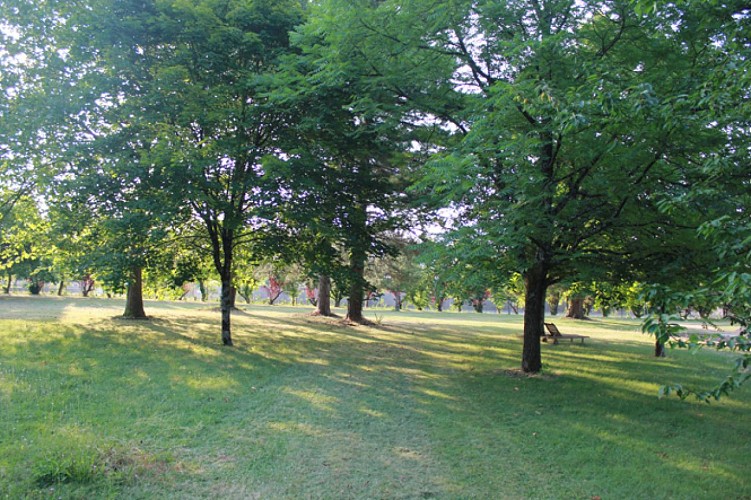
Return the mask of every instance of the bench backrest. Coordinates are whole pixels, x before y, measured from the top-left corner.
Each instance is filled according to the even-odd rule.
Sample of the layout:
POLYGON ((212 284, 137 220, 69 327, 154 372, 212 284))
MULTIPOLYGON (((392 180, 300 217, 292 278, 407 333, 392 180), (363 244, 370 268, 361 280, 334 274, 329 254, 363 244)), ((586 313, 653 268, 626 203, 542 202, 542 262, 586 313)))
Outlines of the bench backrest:
POLYGON ((552 336, 560 336, 561 334, 559 330, 557 328, 555 324, 551 323, 544 323, 545 326, 549 332, 552 336))

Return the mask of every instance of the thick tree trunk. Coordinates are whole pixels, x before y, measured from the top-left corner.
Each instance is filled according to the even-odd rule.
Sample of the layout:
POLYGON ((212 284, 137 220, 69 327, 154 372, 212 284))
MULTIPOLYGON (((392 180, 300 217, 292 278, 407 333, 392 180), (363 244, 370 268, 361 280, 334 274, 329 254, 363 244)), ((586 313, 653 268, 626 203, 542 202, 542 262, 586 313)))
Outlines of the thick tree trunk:
POLYGON ((346 319, 352 322, 359 323, 364 323, 363 310, 363 286, 354 283, 351 288, 351 292, 348 298, 347 311, 346 319))
POLYGON ((232 309, 236 309, 236 305, 237 289, 233 284, 231 287, 230 285, 230 306, 232 309))
POLYGON ((142 270, 140 267, 132 268, 131 274, 131 278, 128 284, 125 309, 122 317, 133 319, 143 319, 147 318, 144 308, 143 297, 142 270))
POLYGON ((319 278, 318 287, 316 306, 316 309, 314 314, 324 316, 332 316, 331 307, 331 278, 327 275, 321 274, 319 278))
POLYGON ((363 314, 363 309, 365 285, 364 274, 364 266, 366 259, 366 252, 360 249, 353 249, 350 258, 350 269, 352 280, 348 302, 348 308, 346 320, 357 323, 366 323, 363 314))
POLYGON ((525 273, 525 299, 523 337, 522 370, 528 373, 537 373, 542 369, 540 339, 543 334, 544 309, 547 286, 545 267, 539 262, 525 273))
POLYGON ((208 299, 208 290, 204 281, 203 280, 199 280, 198 282, 199 288, 201 295, 201 301, 205 303, 208 299))
POLYGON ((577 319, 584 319, 585 317, 584 300, 586 299, 583 297, 571 297, 569 303, 568 311, 567 312, 566 317, 577 319))
POLYGON ((223 272, 221 278, 221 300, 220 304, 221 310, 221 336, 223 345, 228 346, 232 346, 233 344, 231 336, 231 311, 233 307, 233 289, 232 285, 231 272, 227 270, 228 271, 223 272))
POLYGON ((7 282, 4 291, 5 295, 10 294, 11 284, 12 286, 12 280, 13 276, 10 270, 7 274, 7 282))

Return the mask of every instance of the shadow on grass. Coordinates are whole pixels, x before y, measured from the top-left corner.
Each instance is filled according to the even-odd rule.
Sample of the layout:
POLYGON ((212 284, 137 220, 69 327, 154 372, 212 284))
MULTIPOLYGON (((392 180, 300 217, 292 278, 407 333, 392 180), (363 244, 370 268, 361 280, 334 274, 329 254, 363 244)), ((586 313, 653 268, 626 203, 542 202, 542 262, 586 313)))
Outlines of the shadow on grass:
MULTIPOLYGON (((156 453, 166 453, 171 464, 165 471, 172 492, 205 496, 227 493, 227 483, 239 483, 273 497, 592 497, 684 497, 710 491, 719 476, 736 495, 751 493, 745 476, 727 471, 744 460, 750 433, 742 424, 749 408, 747 400, 710 408, 655 397, 657 383, 669 373, 677 377, 697 377, 695 368, 679 359, 651 359, 648 344, 592 340, 588 344, 545 347, 546 376, 522 378, 508 374, 518 366, 521 346, 512 323, 477 328, 453 320, 429 325, 396 321, 381 327, 355 327, 312 321, 301 315, 265 314, 263 310, 233 316, 236 348, 221 347, 215 315, 191 309, 181 316, 159 315, 150 322, 133 324, 100 320, 85 327, 61 326, 57 331, 23 341, 28 351, 22 356, 3 356, 0 366, 12 366, 18 393, 7 396, 12 404, 33 395, 35 406, 7 416, 9 422, 36 408, 35 419, 48 428, 40 434, 78 427, 96 430, 101 439, 137 444, 156 453), (698 474, 693 482, 663 482, 663 477, 681 477, 698 474), (723 455, 712 451, 718 442, 724 445, 723 455), (726 431, 736 436, 729 443, 726 431)), ((154 476, 141 481, 160 482, 154 476)))

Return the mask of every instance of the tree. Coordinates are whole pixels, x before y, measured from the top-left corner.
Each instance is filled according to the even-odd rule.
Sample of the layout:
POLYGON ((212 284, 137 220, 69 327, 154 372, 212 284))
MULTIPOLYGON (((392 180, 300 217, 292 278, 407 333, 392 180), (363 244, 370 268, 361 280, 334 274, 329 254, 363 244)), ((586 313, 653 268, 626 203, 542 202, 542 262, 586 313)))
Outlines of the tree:
POLYGON ((14 201, 12 206, 8 206, 4 217, 0 222, 0 268, 7 280, 5 294, 10 293, 11 284, 14 275, 29 280, 30 284, 30 291, 34 294, 38 294, 46 281, 52 277, 49 267, 49 255, 46 248, 48 222, 42 217, 35 201, 30 196, 23 196, 14 201))
POLYGON ((746 2, 701 2, 682 0, 678 2, 637 2, 637 7, 673 26, 680 26, 678 37, 699 47, 711 47, 705 52, 709 63, 703 66, 703 80, 683 97, 698 119, 724 134, 724 139, 720 145, 696 160, 706 175, 702 181, 694 184, 688 195, 666 201, 660 207, 667 212, 682 212, 694 204, 712 208, 698 234, 712 243, 707 253, 715 264, 714 279, 692 289, 681 287, 648 287, 647 294, 653 303, 666 304, 665 312, 652 310, 643 325, 643 330, 656 336, 656 341, 694 349, 709 346, 738 353, 733 368, 725 379, 712 389, 690 388, 680 385, 661 388, 663 394, 675 393, 684 398, 692 394, 703 400, 718 399, 739 387, 750 378, 751 348, 749 333, 751 302, 749 283, 751 229, 748 222, 749 190, 748 148, 751 143, 749 116, 751 105, 748 89, 751 85, 751 60, 749 50, 751 15, 746 2), (672 316, 681 310, 699 303, 703 307, 717 302, 726 304, 726 311, 740 327, 739 336, 730 340, 715 338, 707 341, 692 335, 687 341, 674 336, 682 330, 672 316))
POLYGON ((491 295, 500 312, 502 306, 505 302, 509 315, 513 311, 514 315, 519 313, 519 308, 524 306, 524 284, 523 277, 518 273, 514 273, 509 276, 507 280, 496 285, 491 291, 491 295))
POLYGON ((682 196, 702 174, 694 161, 722 142, 722 135, 705 120, 698 120, 682 97, 702 84, 704 64, 712 64, 712 48, 705 40, 700 51, 684 44, 662 20, 636 13, 629 2, 604 2, 544 1, 512 2, 459 2, 451 13, 435 11, 440 26, 432 31, 425 50, 441 50, 457 61, 454 75, 458 91, 463 92, 470 103, 459 147, 439 152, 421 188, 440 194, 458 209, 459 217, 479 234, 477 245, 494 245, 503 255, 497 262, 502 272, 519 271, 525 280, 524 340, 521 369, 530 373, 541 370, 540 338, 543 332, 544 303, 548 287, 565 279, 602 276, 615 267, 625 274, 642 268, 663 269, 677 247, 669 248, 671 242, 686 241, 697 225, 698 215, 693 210, 680 218, 657 210, 661 200, 682 196))
POLYGON ((299 57, 290 58, 277 86, 276 103, 296 112, 296 135, 288 150, 290 159, 279 165, 293 174, 285 177, 291 184, 289 190, 297 194, 295 209, 305 222, 307 238, 323 251, 319 262, 334 262, 333 266, 313 273, 331 277, 340 288, 345 282, 349 288, 347 320, 363 323, 362 309, 368 284, 364 276, 366 263, 370 257, 383 255, 387 250, 382 236, 405 225, 409 199, 405 192, 423 153, 417 145, 426 143, 426 129, 434 130, 436 126, 423 123, 404 103, 404 94, 397 84, 404 79, 394 70, 396 64, 407 64, 413 68, 419 68, 432 57, 412 61, 388 50, 364 20, 379 22, 380 15, 372 2, 347 2, 333 0, 313 3, 309 21, 295 32, 294 40, 301 53, 299 57), (344 260, 333 257, 345 252, 344 260))
POLYGON ((560 302, 562 294, 562 290, 560 286, 554 285, 548 288, 548 294, 546 299, 548 306, 550 314, 553 316, 557 315, 560 302))
POLYGON ((420 270, 417 265, 415 243, 397 234, 393 234, 383 239, 390 251, 373 259, 367 267, 366 274, 369 283, 373 285, 376 290, 386 290, 394 297, 394 309, 398 311, 402 310, 404 297, 409 295, 409 291, 420 281, 420 270))
POLYGON ((34 180, 54 214, 74 217, 64 219, 62 224, 80 234, 89 232, 91 239, 78 239, 77 244, 88 245, 85 252, 72 248, 72 238, 65 237, 64 253, 77 256, 71 270, 82 279, 96 267, 106 282, 116 287, 128 282, 129 290, 125 316, 144 318, 141 273, 156 245, 163 237, 167 221, 175 214, 173 198, 164 195, 162 164, 155 166, 142 161, 154 142, 146 127, 135 119, 143 111, 130 100, 141 90, 136 77, 124 84, 119 79, 123 54, 139 48, 116 39, 118 31, 112 25, 107 2, 82 7, 76 2, 49 2, 38 7, 29 1, 11 2, 8 20, 11 32, 19 35, 13 48, 25 56, 18 60, 31 61, 18 68, 18 84, 12 93, 16 97, 16 111, 24 114, 10 148, 16 156, 25 156, 34 167, 34 180))
POLYGON ((238 1, 224 7, 208 0, 186 3, 136 2, 105 2, 79 16, 77 28, 91 38, 95 49, 107 63, 118 86, 118 105, 131 111, 128 125, 147 131, 150 138, 141 158, 145 164, 164 173, 162 185, 165 194, 191 208, 194 217, 203 224, 210 245, 212 261, 222 283, 222 343, 232 345, 230 314, 233 302, 233 277, 235 249, 268 224, 274 213, 274 183, 269 181, 264 168, 266 158, 277 153, 276 138, 288 125, 284 115, 267 105, 265 76, 274 71, 279 57, 289 50, 288 32, 303 19, 300 3, 291 0, 283 2, 259 1, 238 1))

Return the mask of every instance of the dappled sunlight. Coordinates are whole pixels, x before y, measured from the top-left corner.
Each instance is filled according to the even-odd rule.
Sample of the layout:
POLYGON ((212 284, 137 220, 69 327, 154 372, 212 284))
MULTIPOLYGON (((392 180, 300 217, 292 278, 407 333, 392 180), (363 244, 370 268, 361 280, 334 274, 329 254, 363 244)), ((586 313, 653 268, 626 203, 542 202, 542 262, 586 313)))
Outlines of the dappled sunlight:
POLYGON ((416 381, 431 380, 435 381, 438 380, 442 380, 445 378, 442 374, 429 373, 422 369, 394 365, 384 366, 388 371, 405 375, 416 381))
POLYGON ((185 375, 172 375, 170 379, 172 383, 178 383, 183 384, 187 387, 195 390, 206 391, 220 391, 232 389, 238 387, 238 383, 234 380, 228 377, 213 377, 205 375, 195 376, 191 374, 185 375))
POLYGON ((675 429, 676 434, 666 437, 654 442, 649 442, 631 432, 621 432, 615 433, 602 430, 580 429, 581 432, 589 432, 611 449, 626 448, 631 450, 645 452, 650 454, 649 461, 663 461, 672 468, 676 469, 676 473, 695 474, 711 474, 714 480, 728 481, 734 483, 738 483, 739 477, 731 471, 723 468, 718 464, 709 465, 713 460, 698 456, 691 455, 675 447, 673 440, 679 437, 679 429, 675 429))
MULTIPOLYGON (((78 317, 85 305, 68 308, 65 300, 55 306, 72 314, 66 322, 48 323, 4 320, 0 334, 0 402, 11 403, 0 419, 15 440, 28 436, 32 444, 24 444, 40 456, 51 432, 64 432, 96 447, 107 442, 139 442, 145 456, 162 455, 188 473, 164 479, 185 488, 178 493, 190 496, 187 484, 222 483, 234 473, 249 479, 243 492, 266 491, 249 486, 289 481, 280 496, 304 498, 335 483, 332 496, 362 498, 375 491, 383 498, 488 498, 491 492, 520 499, 534 482, 538 498, 556 497, 562 484, 571 498, 609 497, 611 492, 592 489, 603 470, 616 470, 626 478, 638 474, 654 484, 659 477, 708 474, 736 485, 745 494, 750 489, 732 469, 742 462, 749 436, 745 417, 751 407, 751 398, 744 392, 712 406, 657 397, 657 387, 667 377, 701 382, 722 365, 720 357, 703 355, 653 359, 649 343, 632 342, 631 325, 587 322, 587 344, 542 345, 544 373, 532 376, 518 370, 521 354, 521 317, 386 313, 383 326, 347 326, 338 321, 312 321, 297 309, 254 306, 233 317, 234 348, 221 346, 218 311, 206 307, 148 304, 149 322, 113 321, 112 307, 78 317)), ((30 462, 22 456, 10 472, 17 472, 30 462)), ((0 453, 19 453, 14 447, 0 445, 0 453)), ((649 487, 632 490, 642 493, 658 491, 649 487)), ((669 489, 666 497, 685 490, 669 489)))
POLYGON ((318 357, 311 357, 306 355, 302 355, 295 358, 295 362, 308 364, 312 364, 322 366, 329 366, 330 362, 326 359, 318 357))
POLYGON ((364 407, 362 407, 358 410, 362 413, 370 417, 377 418, 382 418, 386 417, 386 414, 382 412, 368 408, 364 407))
POLYGON ((400 458, 413 461, 423 461, 427 458, 420 451, 408 448, 402 447, 393 448, 393 453, 400 458))
POLYGON ((288 388, 284 388, 283 392, 302 399, 316 408, 322 410, 330 412, 334 412, 335 410, 333 405, 338 402, 337 398, 325 394, 316 390, 310 390, 306 391, 297 389, 288 388))
POLYGON ((458 398, 448 394, 431 389, 424 388, 417 391, 430 397, 437 398, 454 401, 458 401, 458 398))
POLYGON ((151 379, 150 375, 143 369, 139 367, 135 367, 130 374, 129 378, 128 383, 132 384, 136 381, 136 385, 142 383, 149 382, 151 379))
POLYGON ((338 372, 332 375, 327 375, 327 378, 334 380, 338 383, 347 385, 352 386, 358 389, 364 389, 370 387, 370 385, 363 382, 354 377, 352 373, 338 372))

